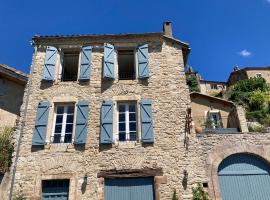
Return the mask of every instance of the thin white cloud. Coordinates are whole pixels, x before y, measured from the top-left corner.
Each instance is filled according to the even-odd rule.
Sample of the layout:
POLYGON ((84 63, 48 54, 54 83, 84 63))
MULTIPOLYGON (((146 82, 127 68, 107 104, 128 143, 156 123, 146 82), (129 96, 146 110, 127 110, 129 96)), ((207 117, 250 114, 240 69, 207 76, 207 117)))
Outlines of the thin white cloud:
MULTIPOLYGON (((237 53, 240 55, 244 57, 248 57, 252 55, 253 54, 249 51, 245 49, 237 53)), ((270 1, 270 0, 269 0, 269 1, 270 1)))

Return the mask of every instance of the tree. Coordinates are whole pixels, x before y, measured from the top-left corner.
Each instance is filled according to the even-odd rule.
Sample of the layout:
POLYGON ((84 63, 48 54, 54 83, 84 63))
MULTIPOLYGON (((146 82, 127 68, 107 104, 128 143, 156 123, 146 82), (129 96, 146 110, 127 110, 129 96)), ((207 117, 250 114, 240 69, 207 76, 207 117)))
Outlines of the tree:
POLYGON ((199 84, 195 75, 193 74, 192 74, 186 78, 187 85, 189 86, 189 91, 192 92, 200 92, 199 85, 199 84))
POLYGON ((3 174, 8 171, 10 166, 11 166, 12 160, 12 155, 14 147, 13 148, 12 138, 13 128, 6 127, 0 135, 0 172, 1 173, 3 174))

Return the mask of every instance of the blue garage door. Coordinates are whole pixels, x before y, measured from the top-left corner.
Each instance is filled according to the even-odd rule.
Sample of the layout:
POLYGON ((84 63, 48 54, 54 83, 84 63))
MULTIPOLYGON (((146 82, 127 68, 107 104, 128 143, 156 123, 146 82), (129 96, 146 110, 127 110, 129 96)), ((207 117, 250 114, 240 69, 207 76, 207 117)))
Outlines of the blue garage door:
POLYGON ((105 179, 105 200, 154 200, 154 192, 153 179, 152 177, 150 178, 135 178, 115 179, 105 179))
POLYGON ((219 167, 218 172, 221 195, 223 200, 265 200, 270 199, 270 174, 269 176, 270 169, 269 165, 264 161, 255 156, 247 154, 235 154, 230 156, 223 160, 219 167))
POLYGON ((69 180, 46 180, 42 181, 42 200, 68 200, 69 190, 69 180))

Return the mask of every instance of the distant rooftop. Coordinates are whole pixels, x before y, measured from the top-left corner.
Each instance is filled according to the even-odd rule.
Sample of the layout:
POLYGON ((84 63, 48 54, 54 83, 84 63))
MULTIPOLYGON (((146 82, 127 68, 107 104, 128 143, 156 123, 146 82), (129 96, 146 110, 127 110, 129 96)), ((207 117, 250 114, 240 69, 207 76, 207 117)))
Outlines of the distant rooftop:
POLYGON ((11 67, 4 64, 0 64, 0 75, 2 75, 13 80, 16 80, 24 84, 26 84, 28 79, 29 75, 21 71, 11 67))

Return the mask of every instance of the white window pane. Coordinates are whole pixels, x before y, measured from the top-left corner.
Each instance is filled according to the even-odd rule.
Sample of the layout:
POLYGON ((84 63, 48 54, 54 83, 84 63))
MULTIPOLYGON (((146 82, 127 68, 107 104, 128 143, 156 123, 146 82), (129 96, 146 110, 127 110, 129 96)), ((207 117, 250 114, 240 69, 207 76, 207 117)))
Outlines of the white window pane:
POLYGON ((129 116, 129 121, 136 121, 136 113, 130 113, 129 116))
POLYGON ((55 134, 53 139, 53 143, 60 143, 61 141, 61 134, 55 134))
POLYGON ((62 124, 58 125, 56 125, 55 128, 55 133, 61 133, 62 128, 62 124))
POLYGON ((137 133, 135 132, 130 132, 129 136, 130 134, 130 141, 136 141, 137 139, 137 133))
POLYGON ((119 123, 119 131, 125 131, 126 130, 125 123, 119 123))
POLYGON ((119 141, 126 141, 126 133, 124 132, 119 132, 119 141))
POLYGON ((64 143, 71 143, 72 141, 72 134, 65 134, 64 141, 64 143))
POLYGON ((73 124, 66 124, 66 128, 65 133, 72 133, 73 128, 73 124))
POLYGON ((136 122, 130 122, 129 125, 129 130, 132 131, 136 131, 136 122))
POLYGON ((73 114, 74 112, 74 106, 68 106, 67 109, 67 113, 69 114, 73 114))
POLYGON ((125 122, 125 113, 121 113, 120 115, 119 113, 119 122, 125 122))
POLYGON ((119 105, 119 112, 125 112, 125 105, 119 105))
POLYGON ((57 114, 63 114, 64 112, 64 106, 57 106, 57 114))
POLYGON ((67 115, 67 119, 66 123, 73 123, 73 115, 67 115))
POLYGON ((63 115, 57 115, 56 118, 56 123, 58 124, 63 122, 63 115))
POLYGON ((135 105, 129 105, 129 112, 135 112, 135 105))

